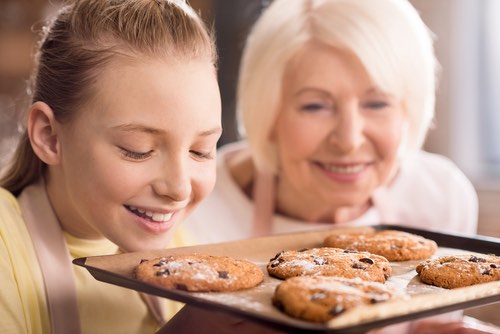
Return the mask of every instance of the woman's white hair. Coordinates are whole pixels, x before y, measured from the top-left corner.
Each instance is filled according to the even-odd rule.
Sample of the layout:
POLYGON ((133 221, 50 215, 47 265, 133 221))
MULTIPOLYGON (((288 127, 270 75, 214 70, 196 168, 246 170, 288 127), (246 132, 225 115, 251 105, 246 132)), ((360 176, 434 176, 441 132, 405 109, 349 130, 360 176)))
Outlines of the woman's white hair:
POLYGON ((237 95, 237 110, 242 134, 246 136, 253 153, 254 162, 259 170, 277 173, 277 152, 270 140, 270 135, 280 108, 283 75, 286 67, 291 58, 310 41, 316 41, 327 45, 352 51, 356 55, 379 88, 402 99, 408 119, 408 131, 402 152, 407 155, 420 149, 434 116, 437 64, 434 54, 432 35, 413 6, 406 0, 275 0, 262 14, 251 30, 242 57, 237 95))

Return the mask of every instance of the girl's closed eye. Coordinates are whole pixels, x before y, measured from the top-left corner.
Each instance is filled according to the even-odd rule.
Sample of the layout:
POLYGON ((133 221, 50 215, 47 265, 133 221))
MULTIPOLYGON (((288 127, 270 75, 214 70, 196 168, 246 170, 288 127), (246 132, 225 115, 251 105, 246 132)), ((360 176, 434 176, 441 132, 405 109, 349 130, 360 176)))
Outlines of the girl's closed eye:
POLYGON ((205 152, 203 151, 192 150, 189 152, 197 158, 200 159, 210 160, 215 158, 215 155, 213 150, 207 151, 205 152))
POLYGON ((144 160, 150 157, 154 151, 152 150, 150 150, 146 152, 138 152, 129 150, 122 147, 119 147, 120 151, 124 157, 130 159, 139 161, 144 160))

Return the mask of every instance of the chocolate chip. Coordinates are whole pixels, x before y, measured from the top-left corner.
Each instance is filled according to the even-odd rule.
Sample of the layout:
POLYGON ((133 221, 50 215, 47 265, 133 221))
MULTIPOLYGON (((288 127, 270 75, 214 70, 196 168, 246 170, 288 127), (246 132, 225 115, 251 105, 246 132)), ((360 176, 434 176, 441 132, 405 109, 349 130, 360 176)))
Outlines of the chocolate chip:
POLYGON ((475 256, 471 256, 469 260, 471 262, 476 262, 474 263, 481 262, 486 262, 486 259, 477 257, 475 256))
POLYGON ((481 275, 490 275, 491 273, 491 269, 488 269, 481 271, 481 275))
POLYGON ((162 269, 156 272, 156 276, 166 276, 170 275, 170 273, 168 269, 166 268, 164 269, 162 269))
POLYGON ((188 289, 186 285, 185 284, 181 284, 179 283, 175 285, 175 288, 179 290, 186 291, 188 291, 188 289))
POLYGON ((358 260, 361 262, 363 262, 369 264, 374 264, 374 261, 372 259, 368 258, 362 258, 358 260))
POLYGON ((271 264, 271 268, 274 268, 278 266, 282 263, 286 261, 282 258, 280 258, 278 259, 272 263, 271 264))
POLYGON ((324 258, 318 257, 314 257, 314 263, 317 265, 323 265, 327 263, 327 262, 324 258))
POLYGON ((218 271, 219 278, 226 279, 230 278, 229 277, 229 275, 227 271, 218 271))
POLYGON ((328 313, 333 316, 339 315, 340 314, 345 311, 342 305, 336 305, 336 306, 330 309, 328 313))
POLYGON ((497 265, 495 264, 490 264, 490 267, 494 269, 498 268, 497 267, 497 265))
POLYGON ((360 264, 356 262, 356 264, 355 262, 352 266, 352 268, 365 270, 366 268, 367 270, 367 267, 360 264))
POLYGON ((309 248, 303 248, 297 251, 298 252, 303 252, 309 250, 309 248))
POLYGON ((157 263, 152 266, 156 267, 160 267, 165 265, 166 263, 167 265, 167 261, 166 258, 161 258, 158 263, 157 263))
POLYGON ((269 261, 273 261, 277 259, 282 253, 283 255, 283 251, 281 251, 274 256, 274 257, 269 260, 269 261))

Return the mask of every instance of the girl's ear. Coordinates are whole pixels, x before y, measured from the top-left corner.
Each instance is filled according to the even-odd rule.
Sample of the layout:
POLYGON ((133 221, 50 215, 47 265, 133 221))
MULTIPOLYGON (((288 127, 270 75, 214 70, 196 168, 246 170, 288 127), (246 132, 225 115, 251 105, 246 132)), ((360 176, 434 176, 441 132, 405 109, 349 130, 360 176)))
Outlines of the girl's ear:
POLYGON ((53 111, 50 106, 43 102, 35 102, 30 108, 28 118, 28 134, 33 149, 36 155, 44 162, 48 165, 59 165, 61 152, 60 148, 57 123, 53 111))

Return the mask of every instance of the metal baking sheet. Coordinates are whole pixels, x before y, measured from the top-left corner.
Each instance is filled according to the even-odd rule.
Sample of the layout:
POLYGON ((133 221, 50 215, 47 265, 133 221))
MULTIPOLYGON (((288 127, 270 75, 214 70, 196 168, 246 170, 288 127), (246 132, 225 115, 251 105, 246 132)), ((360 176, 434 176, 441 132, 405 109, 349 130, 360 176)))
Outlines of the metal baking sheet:
POLYGON ((370 227, 342 228, 301 233, 284 234, 224 243, 113 255, 97 256, 74 259, 74 264, 84 267, 98 280, 116 285, 202 307, 223 310, 285 330, 297 330, 315 332, 342 333, 354 333, 401 322, 500 301, 500 281, 450 290, 432 286, 421 283, 414 269, 420 261, 391 262, 393 273, 386 283, 411 295, 410 300, 388 302, 354 308, 343 313, 326 323, 321 324, 294 319, 275 308, 271 303, 271 297, 275 288, 282 281, 267 275, 266 266, 270 258, 280 251, 284 250, 319 247, 328 234, 387 229, 394 229, 417 234, 436 241, 439 247, 434 257, 443 255, 464 254, 500 254, 500 239, 478 236, 473 238, 393 225, 377 225, 370 227), (264 282, 254 288, 237 292, 221 293, 196 293, 164 288, 141 282, 134 277, 133 271, 142 259, 149 259, 174 254, 186 254, 194 252, 230 256, 251 261, 259 265, 265 274, 264 282))

